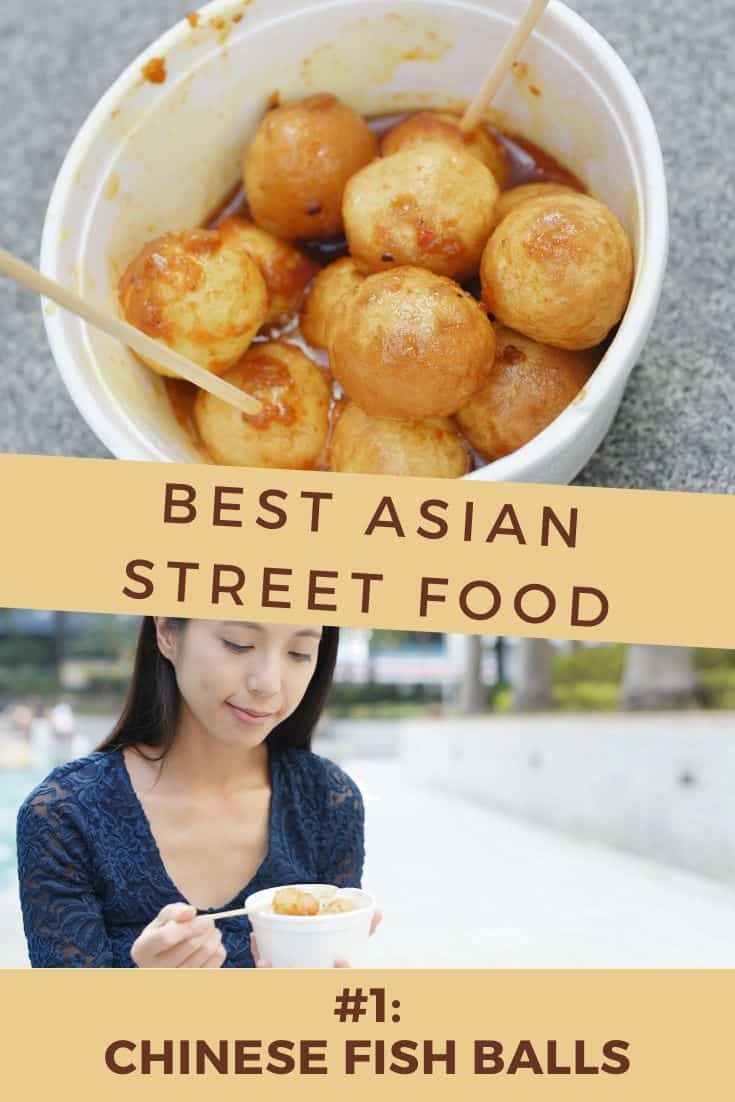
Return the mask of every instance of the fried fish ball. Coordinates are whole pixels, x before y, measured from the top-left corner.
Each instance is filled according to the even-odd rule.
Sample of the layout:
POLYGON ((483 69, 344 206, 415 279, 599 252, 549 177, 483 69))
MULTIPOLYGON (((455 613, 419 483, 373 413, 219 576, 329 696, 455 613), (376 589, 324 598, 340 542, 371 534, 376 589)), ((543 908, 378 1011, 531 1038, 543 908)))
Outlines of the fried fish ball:
POLYGON ((223 376, 229 382, 261 401, 263 408, 257 416, 243 413, 205 391, 199 391, 194 404, 194 420, 204 446, 215 461, 222 464, 262 467, 308 469, 313 467, 325 444, 328 426, 328 412, 331 392, 324 373, 296 347, 283 340, 255 344, 242 359, 223 376))
POLYGON ((532 199, 568 194, 576 195, 581 194, 579 190, 570 186, 554 181, 546 181, 526 184, 511 188, 501 194, 496 207, 496 214, 498 223, 518 206, 532 199))
POLYGON ((310 288, 301 313, 300 324, 301 333, 307 342, 315 348, 327 348, 327 326, 340 300, 348 293, 360 285, 365 278, 358 270, 353 258, 345 257, 325 267, 319 274, 310 288))
POLYGON ((319 901, 310 893, 296 887, 286 887, 278 890, 273 896, 272 907, 274 914, 302 916, 312 916, 318 914, 320 910, 319 901))
POLYGON ((594 366, 594 355, 589 352, 563 350, 544 345, 502 326, 496 326, 497 348, 493 369, 489 379, 458 413, 455 420, 471 446, 486 459, 493 460, 511 453, 529 441, 554 420, 575 397, 586 383, 594 366))
POLYGON ((481 277, 484 302, 500 322, 543 343, 572 350, 587 349, 601 342, 623 315, 630 293, 633 274, 633 258, 630 244, 621 223, 604 204, 582 193, 538 198, 516 207, 496 228, 482 256, 481 277))
POLYGON ((347 913, 357 909, 357 904, 354 900, 344 897, 337 897, 323 907, 321 913, 326 914, 332 914, 347 913))
POLYGON ((307 286, 319 271, 319 266, 302 251, 288 242, 281 240, 247 220, 230 216, 219 225, 220 232, 234 243, 239 243, 256 263, 264 278, 269 297, 269 310, 264 324, 275 324, 299 309, 307 286))
POLYGON ((504 187, 508 172, 507 156, 501 143, 494 138, 490 132, 480 127, 465 136, 459 128, 460 118, 450 112, 428 111, 413 114, 390 130, 382 140, 381 149, 384 156, 431 142, 438 142, 456 149, 464 150, 474 156, 490 170, 500 188, 504 187))
MULTIPOLYGON (((189 232, 165 234, 146 244, 125 270, 119 284, 119 300, 123 317, 137 328, 214 373, 221 375, 242 356, 266 318, 268 310, 268 294, 263 276, 252 258, 225 233, 218 230, 197 229, 189 232)), ((162 375, 174 374, 150 358, 141 356, 142 361, 162 375)))
POLYGON ((266 113, 244 157, 244 182, 250 208, 254 219, 259 226, 281 238, 325 238, 337 235, 342 227, 341 207, 344 188, 349 178, 377 155, 377 140, 363 119, 333 95, 319 94, 286 104, 266 113))
POLYGON ((476 274, 482 253, 495 223, 495 210, 499 189, 492 172, 468 152, 436 143, 417 146, 373 162, 352 177, 345 190, 343 207, 345 231, 351 254, 362 271, 375 272, 401 265, 415 265, 443 275, 461 280, 476 274))
POLYGON ((405 475, 452 478, 460 477, 469 471, 469 454, 451 421, 445 418, 433 418, 417 421, 402 421, 371 417, 351 401, 340 412, 333 432, 330 449, 330 469, 334 471, 371 474, 405 475))
POLYGON ((358 288, 345 297, 329 327, 328 348, 332 372, 347 394, 367 413, 375 417, 411 420, 450 415, 464 405, 487 377, 493 361, 495 342, 493 329, 480 305, 455 282, 420 268, 404 267, 368 276, 358 288))

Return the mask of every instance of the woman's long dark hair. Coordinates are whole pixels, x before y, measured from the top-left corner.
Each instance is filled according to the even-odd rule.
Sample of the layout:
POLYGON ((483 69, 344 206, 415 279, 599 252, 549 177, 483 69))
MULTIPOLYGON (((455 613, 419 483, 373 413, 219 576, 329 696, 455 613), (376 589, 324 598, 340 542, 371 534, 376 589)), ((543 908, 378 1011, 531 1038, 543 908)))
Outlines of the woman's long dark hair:
MULTIPOLYGON (((160 761, 170 749, 176 734, 181 698, 173 666, 161 653, 158 647, 155 620, 151 617, 144 617, 137 644, 133 671, 123 711, 112 732, 96 749, 103 751, 117 750, 127 746, 148 746, 160 751, 152 757, 160 761)), ((338 646, 339 628, 327 626, 323 628, 314 672, 303 698, 295 711, 269 734, 267 742, 274 745, 309 749, 313 733, 326 703, 332 686, 338 646)), ((188 620, 181 618, 166 618, 167 624, 176 630, 184 630, 188 620)))

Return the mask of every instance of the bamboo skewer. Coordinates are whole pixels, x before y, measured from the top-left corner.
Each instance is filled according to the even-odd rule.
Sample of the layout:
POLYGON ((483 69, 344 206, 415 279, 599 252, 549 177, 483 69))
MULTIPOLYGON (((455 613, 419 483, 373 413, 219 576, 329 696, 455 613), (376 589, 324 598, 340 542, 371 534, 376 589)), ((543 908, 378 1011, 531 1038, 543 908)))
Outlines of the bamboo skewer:
POLYGON ((469 133, 477 127, 486 110, 515 61, 519 53, 547 6, 549 0, 530 0, 525 12, 502 49, 482 86, 464 114, 460 123, 462 133, 469 133))
POLYGON ((212 920, 232 917, 254 913, 252 909, 245 907, 240 908, 211 914, 205 914, 201 916, 213 919, 212 920))
POLYGON ((104 309, 83 299, 77 293, 46 277, 30 265, 0 247, 0 271, 27 289, 53 301, 138 353, 156 361, 169 370, 230 405, 249 415, 257 415, 263 408, 259 401, 126 322, 104 309))

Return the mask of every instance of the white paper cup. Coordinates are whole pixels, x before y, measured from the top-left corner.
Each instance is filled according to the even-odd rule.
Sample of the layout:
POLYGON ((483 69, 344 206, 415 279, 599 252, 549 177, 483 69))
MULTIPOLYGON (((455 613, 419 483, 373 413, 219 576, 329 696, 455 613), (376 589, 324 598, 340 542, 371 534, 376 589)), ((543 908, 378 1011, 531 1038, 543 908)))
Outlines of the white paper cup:
MULTIPOLYGON (((358 905, 357 909, 343 913, 308 916, 290 916, 258 911, 249 915, 252 928, 257 940, 260 957, 280 968, 332 968, 338 960, 353 965, 358 964, 366 946, 376 902, 370 894, 360 889, 346 888, 339 891, 338 896, 354 900, 358 905)), ((248 908, 269 906, 278 888, 270 888, 255 893, 246 899, 245 904, 248 908)), ((304 891, 317 891, 325 885, 294 885, 304 891)))
MULTIPOLYGON (((41 262, 44 272, 116 311, 118 276, 146 241, 167 230, 176 232, 201 223, 239 178, 242 152, 274 90, 284 99, 329 90, 368 115, 422 104, 458 106, 472 97, 522 8, 520 0, 255 0, 248 4, 226 0, 201 9, 198 27, 182 21, 133 62, 92 111, 72 146, 55 183, 44 227, 41 262), (158 85, 143 80, 140 67, 155 56, 165 58, 166 81, 158 85)), ((662 157, 655 129, 641 91, 619 57, 598 33, 558 0, 552 1, 520 57, 527 68, 524 78, 508 77, 495 101, 503 126, 525 135, 566 164, 620 216, 633 241, 636 258, 635 282, 627 312, 605 356, 582 393, 547 429, 513 454, 471 473, 470 479, 569 482, 592 455, 608 429, 653 320, 664 272, 667 248, 667 202, 662 157)), ((127 459, 206 461, 172 414, 161 379, 140 365, 126 349, 62 311, 47 307, 44 318, 53 354, 74 401, 93 430, 116 456, 127 459)))

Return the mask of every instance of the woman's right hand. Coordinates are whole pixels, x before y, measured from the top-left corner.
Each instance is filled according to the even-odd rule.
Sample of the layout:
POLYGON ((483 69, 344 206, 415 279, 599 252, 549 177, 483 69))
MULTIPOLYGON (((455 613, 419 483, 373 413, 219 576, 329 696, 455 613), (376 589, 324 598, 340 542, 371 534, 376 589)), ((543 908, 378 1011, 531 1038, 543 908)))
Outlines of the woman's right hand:
POLYGON ((176 968, 217 968, 222 966, 226 957, 221 932, 210 917, 204 915, 198 916, 195 907, 182 903, 166 905, 153 920, 143 930, 131 947, 131 958, 137 967, 176 968))

